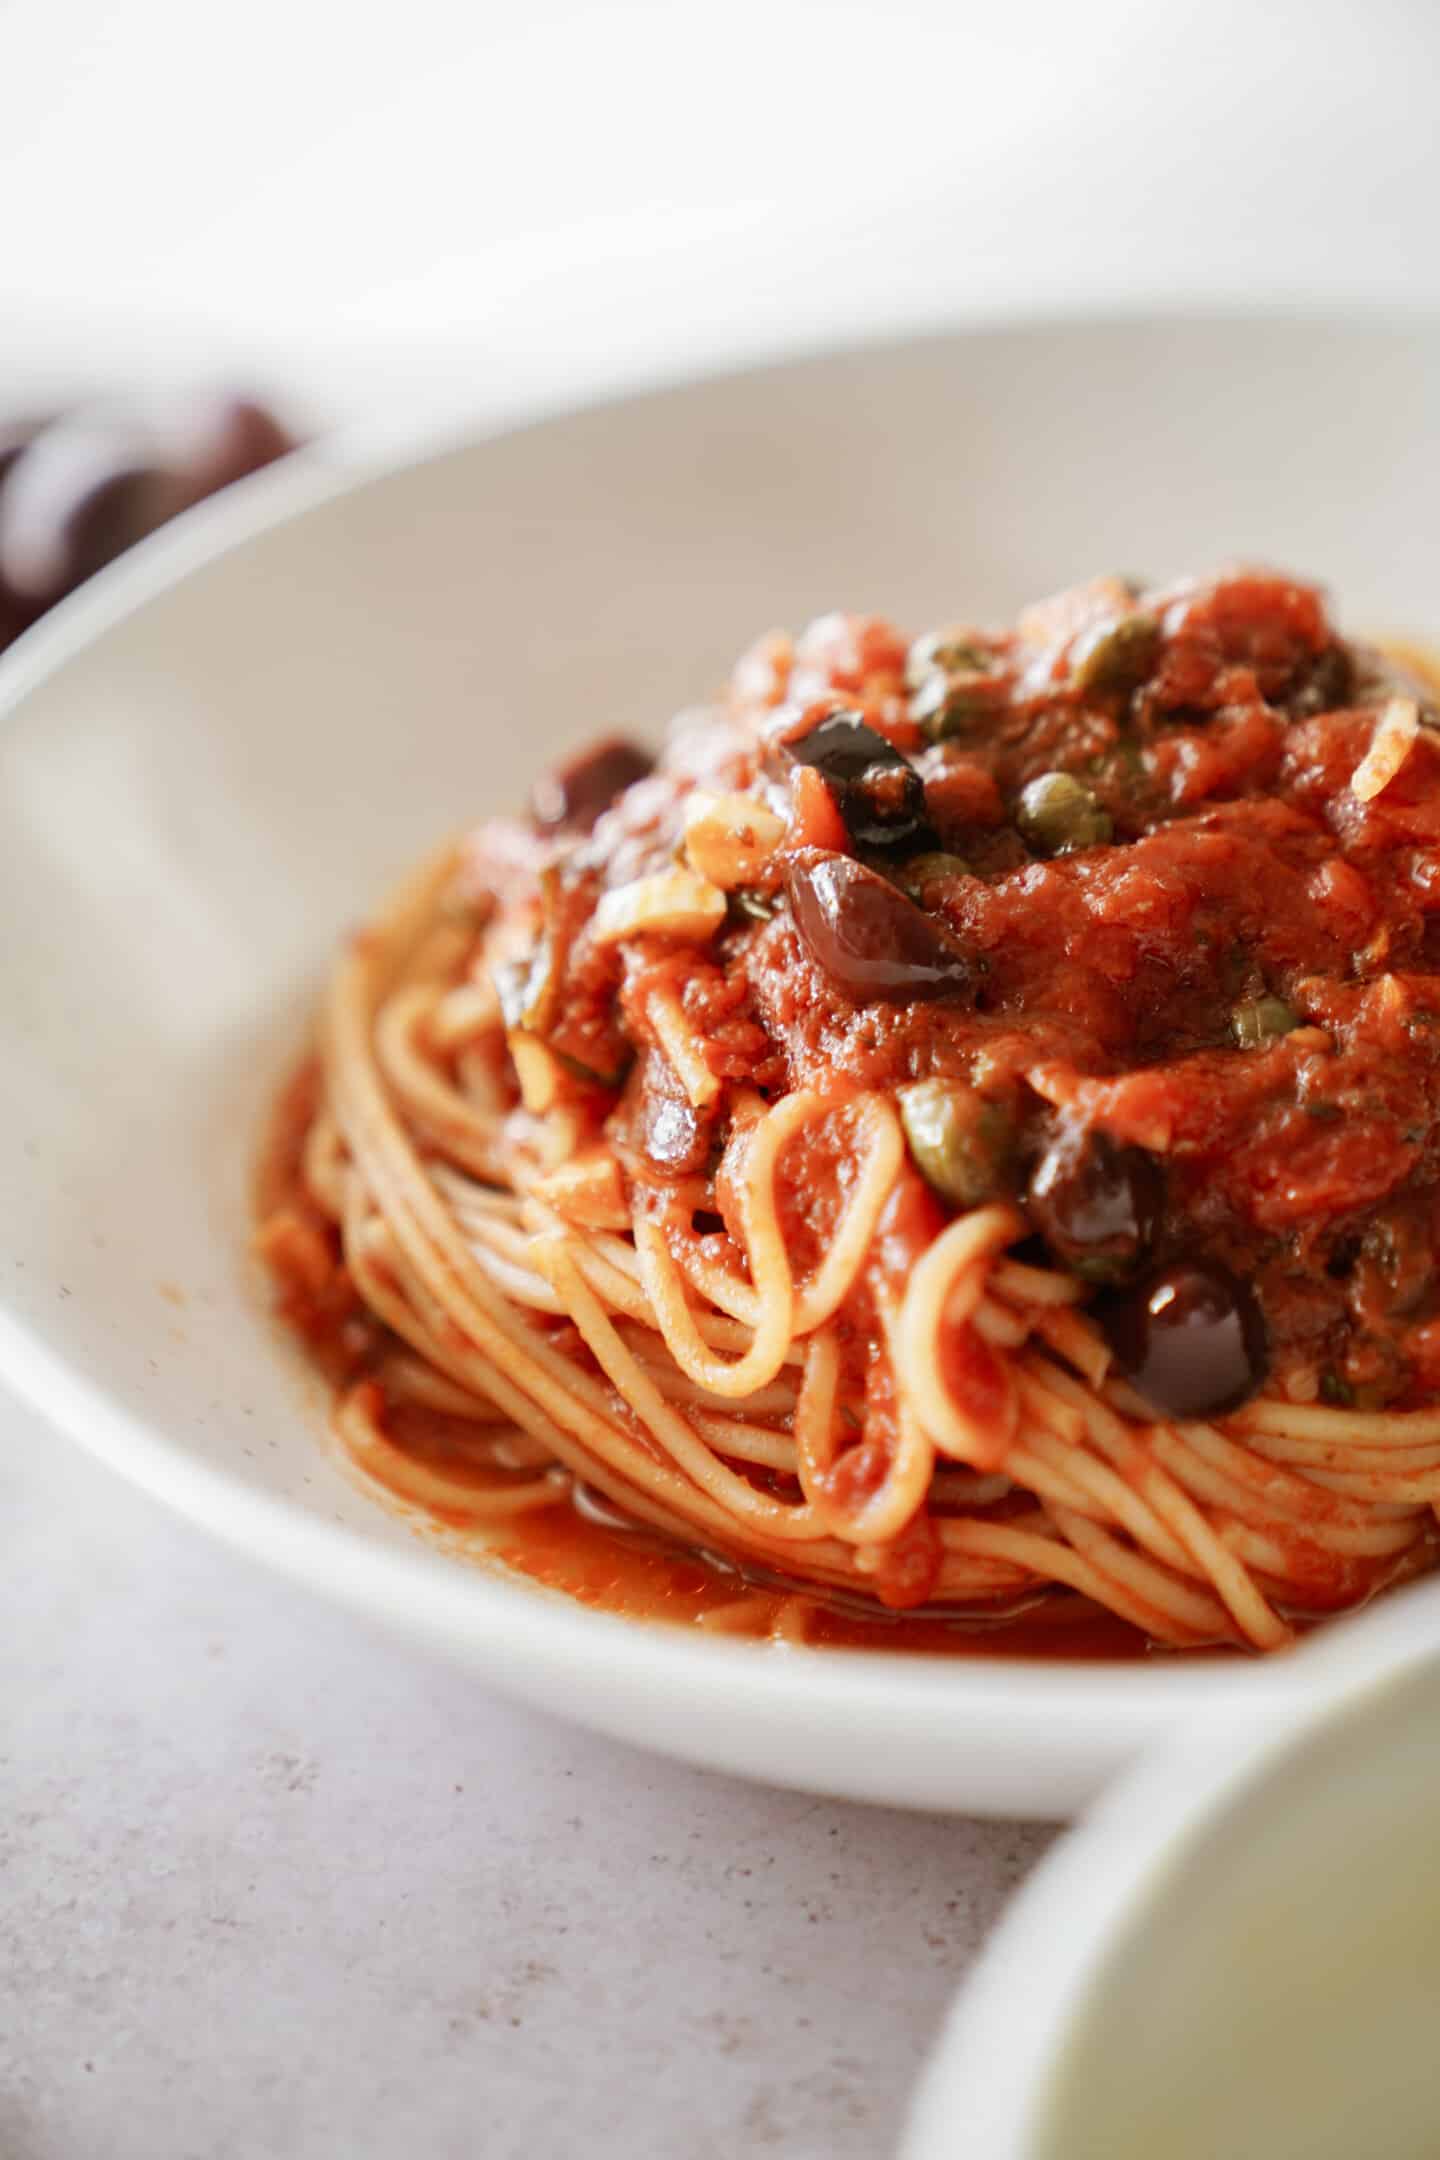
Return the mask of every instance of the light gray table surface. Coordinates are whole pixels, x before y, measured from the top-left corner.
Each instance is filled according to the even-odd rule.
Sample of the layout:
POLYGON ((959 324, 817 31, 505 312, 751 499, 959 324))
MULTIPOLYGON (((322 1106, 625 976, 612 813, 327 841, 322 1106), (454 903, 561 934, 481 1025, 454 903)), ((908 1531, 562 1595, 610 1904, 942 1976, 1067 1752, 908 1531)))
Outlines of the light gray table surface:
POLYGON ((768 1790, 658 1761, 515 1706, 209 1544, 9 1402, 0 1405, 0 2160, 461 2160, 661 2160, 856 2160, 893 2154, 907 2096, 950 1997, 1010 1893, 1054 1835, 1038 1827, 907 1815, 768 1790))

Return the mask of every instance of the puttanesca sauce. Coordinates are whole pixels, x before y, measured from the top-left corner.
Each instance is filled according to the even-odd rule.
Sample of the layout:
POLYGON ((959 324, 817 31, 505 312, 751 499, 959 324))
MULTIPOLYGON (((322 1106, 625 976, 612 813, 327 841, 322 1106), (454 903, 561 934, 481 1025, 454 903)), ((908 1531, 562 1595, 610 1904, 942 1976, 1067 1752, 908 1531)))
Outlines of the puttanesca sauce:
MULTIPOLYGON (((715 1162, 717 1133, 676 1079, 648 1018, 657 986, 672 990, 715 1078, 775 1099, 796 1087, 895 1094, 911 1153, 869 1263, 877 1289, 894 1283, 956 1208, 1003 1196, 1024 1210, 1038 1259, 1081 1277, 1124 1371, 1163 1415, 1220 1416, 1259 1389, 1360 1409, 1418 1407, 1440 1394, 1440 748, 1433 686, 1422 670, 1340 638, 1317 588, 1274 572, 1238 570, 1150 591, 1105 578, 1028 611, 1005 632, 960 626, 914 640, 878 617, 827 616, 797 641, 768 637, 742 662, 723 705, 677 724, 658 761, 613 740, 549 778, 529 826, 494 820, 473 836, 463 883, 479 911, 530 893, 529 1015, 636 1187, 662 1197, 715 1162), (784 821, 784 836, 701 949, 594 935, 604 896, 682 856, 686 799, 696 788, 751 797, 784 821), (1165 1316, 1182 1316, 1205 1358, 1177 1360, 1165 1316)), ((585 1600, 685 1618, 735 1595, 734 1572, 559 1507, 498 1542, 506 1561, 585 1600)), ((1063 1597, 1008 1625, 971 1634, 928 1616, 863 1616, 820 1604, 815 1638, 922 1648, 1135 1650, 1133 1631, 1063 1597)), ((820 1140, 786 1158, 778 1201, 797 1270, 823 1246, 847 1172, 820 1140)), ((332 1280, 322 1302, 294 1293, 287 1314, 337 1379, 364 1370, 372 1327, 332 1280)), ((293 1157, 304 1101, 297 1095, 265 1176, 301 1207, 293 1157)), ((406 1444, 445 1451, 445 1422, 417 1419, 406 1444)), ((693 1226, 733 1262, 721 1216, 693 1226)))
MULTIPOLYGON (((1413 669, 1339 637, 1317 588, 1274 573, 1242 570, 1149 592, 1105 578, 1028 611, 1005 633, 960 627, 913 640, 877 617, 827 616, 794 645, 771 637, 740 664, 727 706, 677 728, 652 775, 629 786, 567 860, 548 911, 563 934, 551 1038, 578 1069, 607 1074, 608 1127, 635 1178, 662 1186, 706 1161, 712 1137, 650 1042, 645 1014, 655 982, 670 979, 718 1077, 775 1096, 797 1086, 937 1091, 931 1117, 979 1117, 963 1148, 974 1190, 945 1190, 955 1145, 906 1115, 918 1168, 950 1203, 1004 1193, 1025 1207, 1049 1255, 1100 1287, 1097 1315, 1126 1342, 1130 1300, 1176 1267, 1199 1267, 1211 1292, 1244 1307, 1231 1344, 1236 1400, 1262 1384, 1339 1405, 1413 1407, 1440 1391, 1440 749, 1432 684, 1413 669), (787 820, 785 840, 704 954, 596 945, 588 926, 603 891, 675 860, 685 797, 696 786, 764 793, 787 820), (1383 720, 1416 718, 1393 772, 1371 793, 1358 780, 1383 720)), ((504 880, 505 846, 493 825, 476 835, 471 866, 477 894, 504 880)), ((792 1181, 822 1238, 834 1174, 792 1181)), ((1183 1415, 1225 1406, 1184 1400, 1157 1405, 1183 1415)))

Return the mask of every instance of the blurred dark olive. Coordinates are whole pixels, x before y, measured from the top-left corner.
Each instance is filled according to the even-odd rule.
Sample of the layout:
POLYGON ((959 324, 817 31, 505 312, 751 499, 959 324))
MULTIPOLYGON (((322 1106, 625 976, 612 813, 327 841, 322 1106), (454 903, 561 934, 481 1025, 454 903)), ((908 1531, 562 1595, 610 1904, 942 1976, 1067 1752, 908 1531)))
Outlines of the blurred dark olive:
POLYGON ((49 606, 175 514, 187 499, 183 484, 156 461, 153 446, 141 430, 79 416, 54 422, 23 447, 10 466, 0 498, 0 583, 31 609, 49 606))
POLYGON ((50 414, 33 414, 0 420, 0 487, 3 487, 7 475, 20 456, 43 429, 50 424, 54 416, 50 414))
POLYGON ((1121 1146, 1100 1131, 1077 1125, 1064 1125, 1033 1170, 1026 1198, 1033 1223, 1059 1261, 1089 1281, 1116 1281, 1134 1272, 1154 1238, 1163 1199, 1162 1176, 1153 1158, 1138 1148, 1121 1146))
POLYGON ((619 736, 608 736, 594 742, 540 777, 532 789, 531 805, 533 821, 544 830, 587 831, 621 792, 654 770, 654 758, 648 751, 619 736))
POLYGON ((167 456, 190 491, 190 499, 198 501, 278 460, 296 448, 296 441, 269 409, 253 400, 229 394, 209 394, 190 400, 162 430, 167 456))
POLYGON ((6 594, 0 592, 0 651, 4 650, 25 628, 31 618, 6 594))
POLYGON ((1214 1262, 1190 1262, 1174 1265, 1096 1307, 1094 1312, 1121 1369, 1140 1395, 1162 1415, 1179 1418, 1208 1418, 1235 1410, 1260 1388, 1269 1368, 1264 1322, 1253 1293, 1226 1268, 1214 1262))
MULTIPOLYGON (((1301 718, 1344 707, 1350 700, 1355 686, 1355 669, 1350 650, 1337 640, 1298 670, 1285 702, 1292 717, 1301 718)), ((1433 704, 1433 690, 1427 685, 1422 696, 1422 703, 1433 704)))
MULTIPOLYGON (((49 422, 52 415, 27 414, 0 421, 0 493, 4 488, 7 477, 34 439, 49 422)), ((0 651, 4 650, 34 618, 37 608, 25 602, 8 587, 0 570, 0 651)))
POLYGON ((234 394, 207 393, 125 406, 83 405, 60 415, 19 417, 0 426, 0 595, 8 595, 13 611, 29 620, 182 510, 290 452, 295 441, 266 407, 234 394))

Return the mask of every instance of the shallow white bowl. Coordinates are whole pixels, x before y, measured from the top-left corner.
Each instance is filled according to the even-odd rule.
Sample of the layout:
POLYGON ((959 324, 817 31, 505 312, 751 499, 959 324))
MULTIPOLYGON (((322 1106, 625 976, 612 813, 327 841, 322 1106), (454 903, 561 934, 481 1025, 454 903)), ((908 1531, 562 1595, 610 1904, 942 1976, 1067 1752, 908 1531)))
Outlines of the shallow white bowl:
POLYGON ((338 1481, 243 1265, 246 1179, 259 1117, 337 935, 436 834, 521 797, 534 769, 562 743, 607 726, 647 729, 712 686, 758 629, 839 605, 884 609, 911 623, 994 612, 1103 567, 1171 571, 1240 551, 1332 577, 1362 625, 1433 630, 1440 591, 1440 337, 1427 325, 1273 324, 1253 321, 1034 326, 883 347, 701 383, 363 469, 312 456, 192 515, 59 611, 0 668, 1 1188, 7 1253, 0 1296, 0 1370, 60 1424, 187 1515, 264 1560, 470 1664, 489 1682, 671 1753, 784 1782, 890 1802, 1051 1816, 1076 1808, 1144 1744, 1196 1710, 1304 1688, 1312 1652, 1269 1669, 1233 1663, 1086 1668, 773 1651, 618 1623, 432 1553, 338 1481))
POLYGON ((1434 2039, 1440 2005, 1440 1655, 1434 1644, 1435 1593, 1418 1594, 1430 1647, 1417 1647, 1400 1603, 1355 1622, 1316 1698, 1281 1715, 1206 1721, 1126 1780, 1044 1862, 1010 1909, 957 2004, 917 2095, 902 2160, 1202 2160, 1255 2155, 1277 2160, 1428 2160, 1440 2150, 1440 2085, 1434 2039))

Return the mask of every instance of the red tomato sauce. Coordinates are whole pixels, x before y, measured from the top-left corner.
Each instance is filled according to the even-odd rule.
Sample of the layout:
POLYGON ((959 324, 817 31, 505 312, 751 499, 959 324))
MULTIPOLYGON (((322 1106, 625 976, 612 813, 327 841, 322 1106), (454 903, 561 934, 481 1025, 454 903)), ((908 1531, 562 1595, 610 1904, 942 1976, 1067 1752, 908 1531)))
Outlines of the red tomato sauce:
MULTIPOLYGON (((654 775, 602 816, 580 859, 608 884, 676 859, 684 799, 695 784, 748 787, 789 808, 785 846, 702 955, 654 956, 686 982, 686 1008, 717 1076, 743 1079, 772 1099, 799 1085, 898 1090, 932 1076, 956 1080, 1001 1109, 1013 1128, 1005 1196, 1026 1204, 1027 1178, 1063 1120, 1151 1154, 1163 1170, 1163 1205, 1150 1252, 1156 1261, 1201 1255, 1254 1288, 1275 1373, 1336 1403, 1413 1405, 1432 1390, 1440 1304, 1440 731, 1429 681, 1337 635, 1318 589, 1271 572, 1238 571, 1145 594, 1106 579, 1028 611, 1009 632, 959 630, 913 642, 876 618, 827 616, 787 656, 773 646, 741 667, 729 709, 675 742, 654 775), (804 932, 791 903, 797 864, 854 858, 914 905, 970 972, 957 995, 859 994, 804 932), (847 837, 843 792, 782 753, 823 716, 843 709, 884 735, 923 783, 923 828, 895 849, 847 837), (1047 845, 1026 822, 1027 789, 1058 774, 1083 789, 1090 838, 1076 847, 1047 845), (1351 786, 1387 705, 1411 701, 1421 722, 1398 771, 1368 800, 1351 786)), ((624 1025, 647 1067, 658 1054, 628 989, 624 1025)), ((811 1243, 825 1227, 792 1198, 788 1220, 811 1243)), ((643 1128, 637 1136, 639 1174, 670 1175, 663 1159, 646 1160, 643 1128)), ((708 1152, 698 1131, 683 1166, 692 1175, 708 1152)), ((589 993, 577 972, 564 994, 583 1003, 589 993)))

